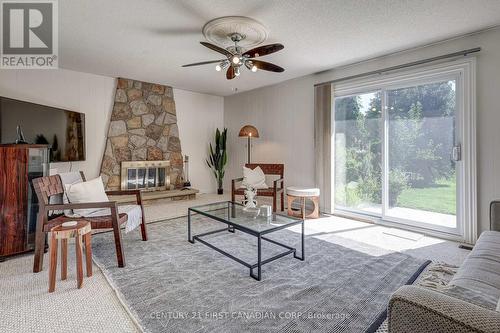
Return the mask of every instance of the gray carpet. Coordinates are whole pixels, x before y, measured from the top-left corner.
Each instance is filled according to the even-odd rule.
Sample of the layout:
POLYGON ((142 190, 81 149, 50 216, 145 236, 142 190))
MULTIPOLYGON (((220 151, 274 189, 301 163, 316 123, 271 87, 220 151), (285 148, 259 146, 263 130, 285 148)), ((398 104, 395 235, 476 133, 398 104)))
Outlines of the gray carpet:
MULTIPOLYGON (((123 236, 127 267, 117 268, 112 233, 93 235, 93 257, 145 332, 364 332, 379 319, 387 304, 390 294, 410 279, 426 261, 400 253, 394 253, 378 256, 367 254, 366 248, 361 252, 335 244, 335 235, 321 239, 311 236, 306 237, 306 261, 300 261, 289 256, 263 266, 263 280, 259 282, 249 277, 248 269, 200 243, 192 244, 187 241, 187 218, 181 218, 148 225, 149 240, 143 243, 137 230, 123 236)), ((247 261, 256 261, 256 239, 237 230, 236 234, 226 233, 205 237, 211 242, 247 261)), ((300 234, 289 230, 283 230, 269 237, 290 244, 299 245, 300 234)), ((221 224, 196 216, 193 220, 195 233, 220 228, 221 224)), ((263 241, 263 257, 267 258, 282 249, 263 241)))

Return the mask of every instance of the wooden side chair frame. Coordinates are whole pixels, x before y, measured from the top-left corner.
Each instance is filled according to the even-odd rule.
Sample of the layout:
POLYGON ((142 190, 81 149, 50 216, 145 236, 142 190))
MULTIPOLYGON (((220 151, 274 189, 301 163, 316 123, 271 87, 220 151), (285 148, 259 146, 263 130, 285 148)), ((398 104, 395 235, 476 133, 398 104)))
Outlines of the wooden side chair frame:
MULTIPOLYGON (((258 166, 261 168, 265 175, 276 175, 280 177, 273 181, 273 186, 266 189, 257 189, 257 195, 269 197, 273 197, 273 212, 277 212, 277 200, 280 195, 281 211, 284 211, 284 164, 272 164, 254 163, 249 164, 245 164, 246 168, 254 169, 258 166)), ((236 184, 243 181, 243 178, 232 179, 232 184, 231 199, 234 203, 236 195, 244 195, 244 189, 237 187, 236 184)))
MULTIPOLYGON (((125 260, 120 225, 127 222, 127 214, 119 214, 117 202, 113 201, 105 202, 81 203, 57 204, 49 204, 50 197, 55 195, 64 194, 64 187, 61 179, 59 175, 54 175, 38 178, 33 180, 33 184, 39 203, 39 210, 37 218, 35 242, 35 249, 33 271, 36 273, 41 271, 43 267, 43 258, 45 238, 46 234, 54 227, 59 225, 66 221, 81 220, 90 221, 92 229, 113 229, 118 266, 125 267, 125 260), (77 218, 60 215, 53 218, 49 217, 49 211, 59 211, 73 209, 88 209, 90 208, 94 209, 110 208, 111 215, 95 217, 83 217, 77 218)), ((142 202, 142 195, 140 190, 120 190, 116 191, 106 191, 106 195, 136 195, 136 205, 141 206, 142 216, 141 230, 142 240, 147 242, 147 234, 145 222, 144 208, 142 202)), ((85 181, 84 173, 80 172, 82 180, 85 181)))

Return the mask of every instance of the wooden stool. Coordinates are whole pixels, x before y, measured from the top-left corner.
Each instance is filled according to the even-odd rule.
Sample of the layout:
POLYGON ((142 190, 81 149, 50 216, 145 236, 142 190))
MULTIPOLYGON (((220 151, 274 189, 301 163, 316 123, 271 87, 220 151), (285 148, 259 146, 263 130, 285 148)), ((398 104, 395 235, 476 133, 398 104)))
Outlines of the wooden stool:
POLYGON ((82 237, 85 244, 86 262, 86 269, 88 277, 92 276, 92 261, 91 238, 91 227, 90 222, 83 220, 78 220, 75 225, 69 226, 60 225, 51 229, 50 252, 49 285, 49 292, 55 291, 58 249, 58 240, 61 239, 61 280, 65 280, 67 277, 67 246, 69 238, 75 238, 76 265, 77 277, 77 286, 79 290, 82 286, 83 282, 82 253, 82 237))
POLYGON ((319 200, 320 190, 317 188, 309 188, 287 187, 287 212, 289 216, 299 217, 303 219, 310 218, 319 218, 319 200), (306 215, 306 209, 305 207, 306 199, 310 199, 314 204, 314 208, 312 212, 308 215, 306 215), (299 213, 292 211, 292 205, 293 201, 300 198, 301 202, 301 208, 299 213))

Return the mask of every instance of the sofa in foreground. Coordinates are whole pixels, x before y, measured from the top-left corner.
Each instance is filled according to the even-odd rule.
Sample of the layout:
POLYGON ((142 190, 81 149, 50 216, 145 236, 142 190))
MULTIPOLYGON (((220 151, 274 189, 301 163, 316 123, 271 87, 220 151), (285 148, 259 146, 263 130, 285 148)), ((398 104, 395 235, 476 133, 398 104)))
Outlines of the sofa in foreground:
POLYGON ((500 232, 494 231, 487 231, 482 233, 473 249, 446 288, 438 291, 412 285, 403 286, 392 295, 388 308, 388 323, 389 333, 401 333, 405 332, 420 333, 434 332, 439 333, 489 332, 494 333, 500 332, 500 232))

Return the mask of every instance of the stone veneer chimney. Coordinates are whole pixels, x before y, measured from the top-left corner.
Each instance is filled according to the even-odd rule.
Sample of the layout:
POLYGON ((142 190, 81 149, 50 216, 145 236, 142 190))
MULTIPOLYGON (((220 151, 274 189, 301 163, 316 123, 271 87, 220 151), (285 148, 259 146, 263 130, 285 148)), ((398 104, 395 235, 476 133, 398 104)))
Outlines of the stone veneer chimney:
POLYGON ((112 190, 120 188, 120 167, 122 161, 171 160, 171 183, 178 187, 182 186, 182 175, 183 161, 180 144, 175 105, 172 87, 126 79, 118 78, 113 108, 107 137, 106 146, 101 166, 101 175, 106 188, 112 190))

